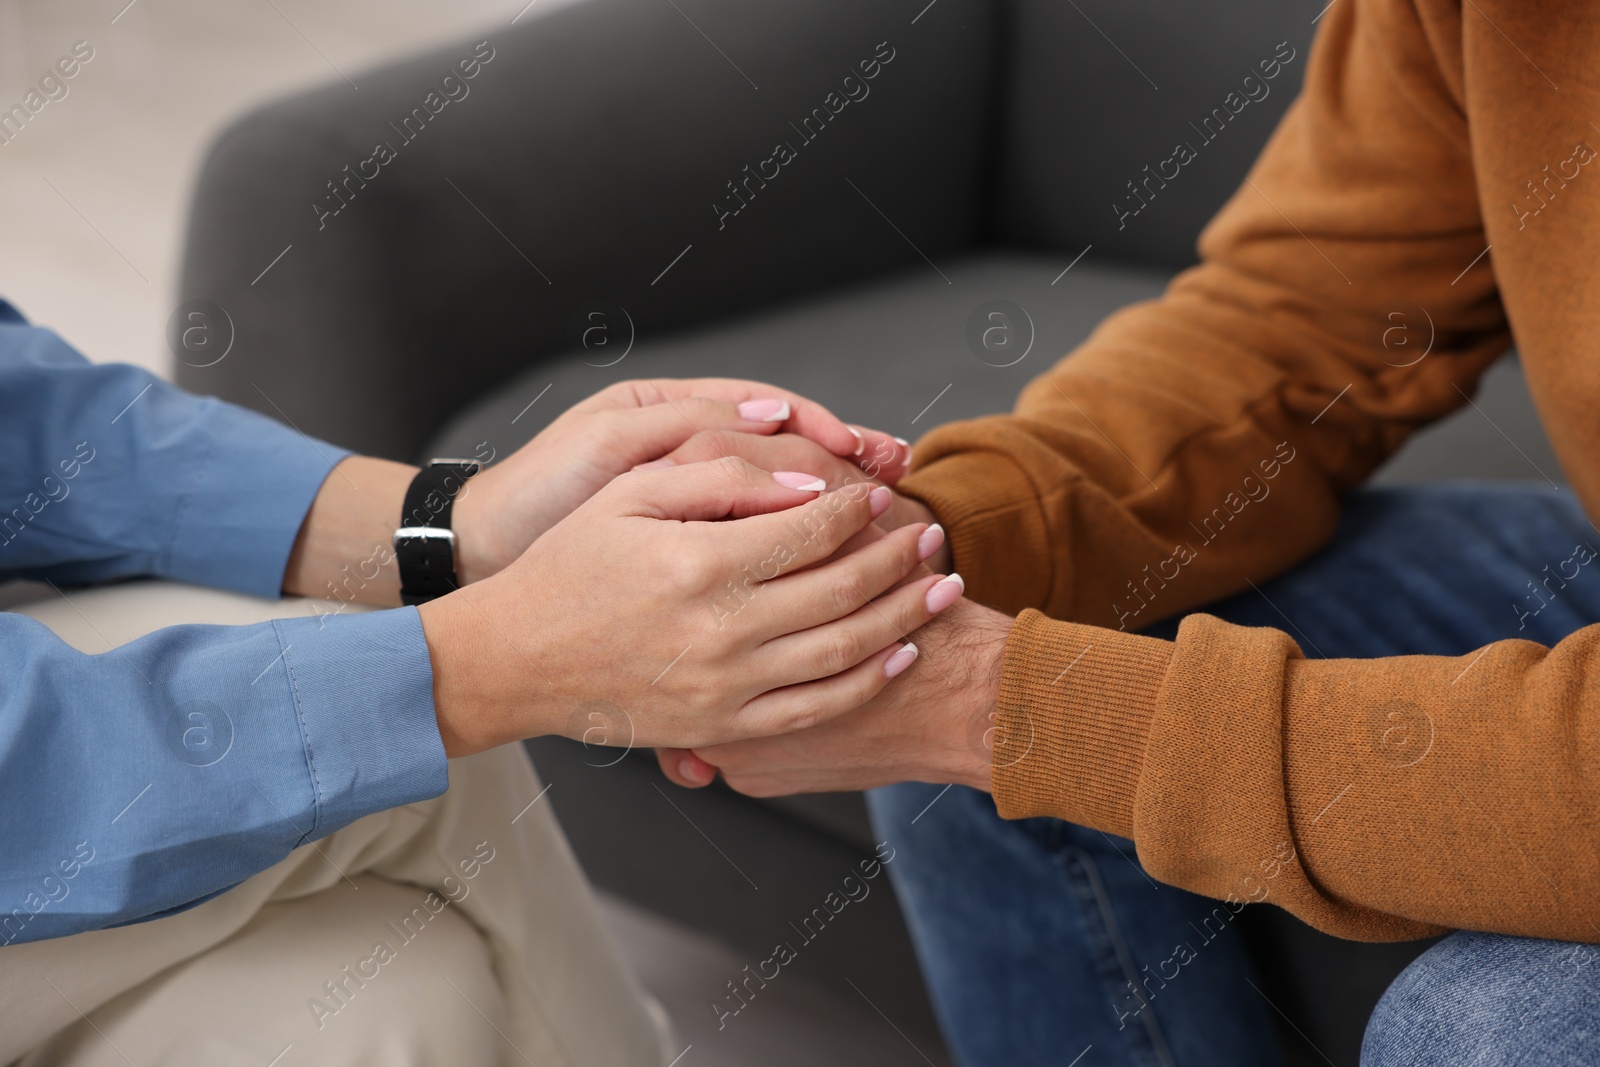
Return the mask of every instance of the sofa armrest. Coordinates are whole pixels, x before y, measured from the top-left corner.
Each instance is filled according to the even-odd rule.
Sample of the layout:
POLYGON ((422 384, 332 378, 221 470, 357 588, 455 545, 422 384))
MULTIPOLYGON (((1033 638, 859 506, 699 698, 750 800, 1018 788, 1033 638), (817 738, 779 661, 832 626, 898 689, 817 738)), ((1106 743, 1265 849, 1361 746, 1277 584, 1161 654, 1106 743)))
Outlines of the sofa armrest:
POLYGON ((369 453, 408 459, 456 409, 519 370, 571 348, 582 310, 597 299, 625 309, 637 334, 653 336, 902 266, 970 244, 978 225, 985 113, 991 102, 993 15, 985 0, 943 0, 912 24, 918 4, 863 5, 837 0, 753 7, 728 0, 582 0, 443 49, 340 82, 263 106, 221 133, 200 173, 188 233, 180 295, 222 305, 236 330, 232 352, 212 366, 179 365, 179 382, 287 420, 305 431, 369 453), (789 160, 771 163, 778 144, 790 145, 789 160))

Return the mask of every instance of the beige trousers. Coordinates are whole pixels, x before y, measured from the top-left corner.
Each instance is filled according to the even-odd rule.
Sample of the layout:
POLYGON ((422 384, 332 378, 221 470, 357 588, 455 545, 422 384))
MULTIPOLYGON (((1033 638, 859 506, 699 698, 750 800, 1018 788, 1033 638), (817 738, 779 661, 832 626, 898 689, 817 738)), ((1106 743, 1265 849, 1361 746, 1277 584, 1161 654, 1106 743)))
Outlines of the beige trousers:
MULTIPOLYGON (((441 798, 374 814, 293 853, 283 861, 196 909, 151 922, 0 949, 0 1063, 32 1067, 145 1067, 294 1067, 301 1064, 474 1067, 496 1065, 659 1067, 673 1057, 665 1017, 631 974, 598 917, 593 899, 524 750, 514 745, 450 763, 450 790, 441 798)), ((163 626, 196 622, 243 624, 314 611, 309 601, 271 602, 166 583, 135 583, 62 597, 21 608, 83 651, 101 652, 163 626)))

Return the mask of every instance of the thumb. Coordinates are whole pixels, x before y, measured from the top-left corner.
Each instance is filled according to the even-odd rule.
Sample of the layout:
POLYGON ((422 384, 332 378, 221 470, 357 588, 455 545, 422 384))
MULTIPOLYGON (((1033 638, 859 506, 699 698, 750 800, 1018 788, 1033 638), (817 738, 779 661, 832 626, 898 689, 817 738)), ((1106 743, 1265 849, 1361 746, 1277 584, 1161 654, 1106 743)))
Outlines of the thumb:
POLYGON ((663 774, 671 781, 680 786, 690 788, 699 788, 710 784, 716 777, 716 768, 702 760, 688 749, 658 748, 656 754, 663 774))
POLYGON ((813 501, 825 486, 822 477, 804 472, 784 472, 768 473, 736 455, 721 459, 652 470, 639 470, 621 476, 611 484, 626 495, 624 509, 630 514, 652 518, 688 521, 746 517, 780 511, 813 501))

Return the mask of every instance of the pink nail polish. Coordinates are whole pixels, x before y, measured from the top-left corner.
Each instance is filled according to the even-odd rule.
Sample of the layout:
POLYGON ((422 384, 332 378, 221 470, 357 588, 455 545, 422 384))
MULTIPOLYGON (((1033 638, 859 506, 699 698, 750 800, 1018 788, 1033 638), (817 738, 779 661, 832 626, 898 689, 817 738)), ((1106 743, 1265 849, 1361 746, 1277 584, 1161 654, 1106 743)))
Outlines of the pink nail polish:
POLYGON ((885 677, 892 679, 909 667, 917 658, 919 653, 916 644, 908 643, 886 660, 884 667, 885 677))
POLYGON ((964 593, 964 582, 959 574, 952 574, 932 586, 926 596, 925 603, 928 614, 936 614, 947 608, 961 598, 964 593))
POLYGON ((893 491, 887 487, 880 486, 873 489, 869 494, 869 503, 871 518, 876 519, 888 510, 893 498, 893 491))
POLYGON ((902 466, 907 468, 911 465, 912 459, 912 449, 910 444, 905 438, 896 437, 895 440, 897 444, 901 446, 904 451, 904 456, 902 462, 902 466))
POLYGON ((945 541, 945 532, 940 524, 932 524, 918 537, 917 548, 919 561, 924 561, 931 557, 945 541))
POLYGON ((846 427, 856 439, 857 443, 853 453, 854 456, 859 456, 864 452, 865 444, 863 435, 853 427, 848 426, 846 427))
POLYGON ((631 469, 635 471, 644 471, 660 469, 671 467, 676 465, 675 461, 669 458, 664 457, 648 462, 639 464, 631 469))
POLYGON ((824 480, 814 475, 798 472, 781 471, 772 473, 773 479, 781 485, 795 490, 821 492, 827 488, 824 480))
POLYGON ((774 398, 766 398, 743 402, 738 405, 738 413, 741 418, 757 422, 782 422, 787 420, 792 413, 788 401, 774 398))

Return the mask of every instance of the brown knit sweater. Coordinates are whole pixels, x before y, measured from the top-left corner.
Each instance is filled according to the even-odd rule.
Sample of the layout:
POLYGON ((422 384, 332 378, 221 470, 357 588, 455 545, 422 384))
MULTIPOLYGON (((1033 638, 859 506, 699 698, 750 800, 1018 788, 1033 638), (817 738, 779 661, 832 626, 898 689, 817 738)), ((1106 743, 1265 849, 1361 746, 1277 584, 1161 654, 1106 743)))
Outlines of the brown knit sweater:
POLYGON ((1161 299, 1122 311, 1023 393, 1014 414, 944 426, 917 444, 919 464, 902 488, 940 516, 972 598, 1021 616, 1007 647, 998 705, 1007 756, 996 759, 992 787, 1005 817, 1049 815, 1133 838, 1152 875, 1210 897, 1273 900, 1319 928, 1345 937, 1393 941, 1458 928, 1600 942, 1600 626, 1589 626, 1552 648, 1512 639, 1455 657, 1308 661, 1287 634, 1190 615, 1173 643, 1132 631, 1256 584, 1308 555, 1332 534, 1343 493, 1362 481, 1415 430, 1459 407, 1514 334, 1533 396, 1565 470, 1590 515, 1600 515, 1600 165, 1600 19, 1591 3, 1530 4, 1499 0, 1339 0, 1324 17, 1303 90, 1243 186, 1201 237, 1202 264, 1178 277, 1161 299), (1426 358, 1381 342, 1391 312, 1431 317, 1437 336, 1426 358))

